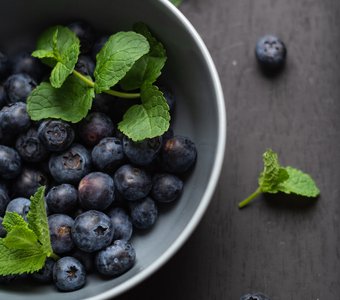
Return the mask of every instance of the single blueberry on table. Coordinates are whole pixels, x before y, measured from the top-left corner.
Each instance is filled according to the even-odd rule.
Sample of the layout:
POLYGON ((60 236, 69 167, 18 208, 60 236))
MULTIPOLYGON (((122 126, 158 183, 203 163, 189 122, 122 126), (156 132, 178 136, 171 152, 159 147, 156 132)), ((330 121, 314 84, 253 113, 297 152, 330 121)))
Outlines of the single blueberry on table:
POLYGON ((108 116, 103 113, 94 112, 87 115, 87 117, 80 122, 78 128, 78 132, 79 136, 82 140, 87 146, 94 146, 100 142, 103 138, 112 136, 114 132, 114 126, 111 120, 108 116))
POLYGON ((16 198, 10 201, 8 205, 7 206, 6 211, 11 212, 15 212, 22 216, 25 219, 23 220, 27 220, 27 215, 29 211, 31 202, 29 199, 23 198, 19 197, 21 198, 16 198))
POLYGON ((81 207, 85 209, 92 209, 102 211, 110 206, 114 200, 115 196, 115 192, 114 182, 112 178, 108 174, 100 172, 94 172, 87 175, 80 181, 78 189, 79 201, 81 207))
POLYGON ((72 143, 74 141, 75 135, 74 131, 70 124, 64 121, 60 120, 46 120, 48 121, 43 121, 40 125, 38 129, 38 135, 40 139, 47 149, 52 152, 60 152, 66 150, 72 143))
POLYGON ((151 193, 152 198, 157 201, 167 203, 172 202, 179 198, 182 192, 183 186, 183 182, 181 179, 174 175, 166 173, 161 173, 163 174, 156 174, 153 178, 153 184, 152 188, 151 193))
POLYGON ((135 142, 125 136, 123 139, 123 146, 124 152, 127 157, 132 164, 143 166, 147 166, 151 164, 154 160, 158 154, 161 148, 162 144, 162 137, 157 137, 149 139, 144 140, 139 142, 135 142))
POLYGON ((132 223, 136 228, 143 229, 148 229, 154 225, 157 220, 158 216, 158 210, 154 200, 149 197, 146 197, 146 198, 135 201, 130 203, 130 212, 132 223))
POLYGON ((68 184, 61 184, 50 189, 46 196, 46 201, 48 208, 51 213, 57 213, 68 214, 73 212, 76 210, 78 203, 78 192, 76 188, 72 185, 68 184))
POLYGON ((91 172, 91 157, 89 151, 83 146, 79 144, 74 144, 73 146, 64 152, 59 154, 53 154, 49 161, 49 170, 55 181, 62 183, 72 183, 76 184, 86 175, 91 172))
POLYGON ((135 262, 136 258, 136 253, 132 245, 127 241, 120 240, 116 240, 112 245, 108 247, 103 250, 98 252, 95 258, 95 264, 98 272, 103 275, 115 277, 120 275, 132 268, 135 262))
POLYGON ((7 78, 4 85, 8 98, 8 102, 9 104, 19 102, 26 102, 27 98, 30 94, 32 90, 36 88, 37 84, 33 78, 27 74, 23 73, 18 73, 20 74, 14 74, 7 78))
POLYGON ((177 135, 167 140, 163 145, 161 151, 161 164, 165 171, 172 173, 182 173, 188 171, 193 166, 196 161, 197 155, 197 151, 195 145, 189 138, 182 136, 177 135))
POLYGON ((94 71, 95 67, 95 64, 91 57, 87 55, 80 55, 78 59, 77 63, 75 67, 75 70, 86 76, 94 77, 93 76, 94 71))
POLYGON ((0 145, 0 178, 7 179, 12 179, 16 177, 20 174, 22 165, 20 156, 17 151, 12 148, 6 146, 0 145))
POLYGON ((113 226, 110 218, 105 214, 101 212, 94 210, 89 210, 78 216, 75 220, 74 225, 71 232, 73 241, 80 250, 91 253, 105 248, 106 247, 111 244, 114 232, 113 226))
POLYGON ((114 180, 115 186, 119 193, 127 200, 133 201, 139 199, 143 198, 147 196, 151 190, 152 186, 152 181, 150 176, 147 172, 140 168, 135 167, 129 164, 127 164, 122 166, 115 172, 114 176, 114 180))
POLYGON ((93 149, 91 154, 94 167, 98 170, 103 172, 112 173, 125 162, 125 157, 121 140, 115 137, 108 137, 101 140, 93 149))
POLYGON ((51 243, 54 254, 64 254, 70 252, 75 246, 71 236, 71 230, 74 224, 74 220, 70 216, 63 214, 53 214, 48 217, 48 221, 50 234, 51 243))
POLYGON ((250 293, 252 294, 247 294, 240 297, 240 300, 271 300, 268 297, 261 293, 250 293))
POLYGON ((35 280, 42 283, 49 283, 53 282, 53 269, 55 262, 52 258, 47 258, 45 262, 45 263, 44 267, 40 270, 36 272, 31 274, 31 277, 35 280))
POLYGON ((31 128, 26 132, 20 135, 16 141, 16 143, 15 147, 18 152, 23 160, 27 162, 41 162, 47 157, 48 153, 46 148, 41 141, 38 136, 37 130, 33 128, 31 128))
POLYGON ((24 167, 19 175, 14 181, 12 185, 12 194, 16 197, 21 197, 30 198, 37 190, 40 186, 48 186, 48 179, 46 175, 41 171, 37 169, 34 169, 30 167, 24 167))
POLYGON ((285 44, 277 37, 272 35, 268 35, 261 37, 258 41, 256 45, 255 51, 256 57, 260 65, 264 70, 271 71, 276 71, 280 69, 284 66, 287 52, 285 44))
POLYGON ((77 290, 81 288, 85 285, 86 281, 86 272, 85 268, 82 263, 78 260, 74 258, 69 256, 65 256, 60 259, 54 264, 53 271, 53 281, 56 287, 61 291, 68 292, 77 290))
POLYGON ((91 51, 95 38, 95 34, 93 29, 91 25, 84 21, 75 21, 68 25, 68 28, 76 34, 80 41, 80 50, 82 54, 87 53, 91 51))
POLYGON ((6 185, 0 182, 0 217, 3 216, 4 216, 6 209, 7 206, 11 199, 10 199, 6 185))
POLYGON ((133 232, 133 228, 131 220, 129 216, 126 211, 122 208, 118 207, 117 207, 110 209, 107 213, 107 214, 111 219, 111 221, 113 225, 114 231, 113 240, 130 240, 133 232))

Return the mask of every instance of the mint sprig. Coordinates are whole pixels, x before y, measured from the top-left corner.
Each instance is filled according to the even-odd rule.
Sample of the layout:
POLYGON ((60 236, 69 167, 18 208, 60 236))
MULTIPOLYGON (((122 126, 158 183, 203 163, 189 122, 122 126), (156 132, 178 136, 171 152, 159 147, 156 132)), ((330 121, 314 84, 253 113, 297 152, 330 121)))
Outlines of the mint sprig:
POLYGON ((55 26, 46 30, 38 40, 37 50, 31 53, 53 68, 50 77, 50 82, 44 82, 34 89, 27 100, 27 109, 31 118, 36 121, 48 118, 56 118, 75 123, 83 119, 91 108, 93 99, 96 93, 105 93, 125 99, 141 98, 141 105, 135 106, 126 112, 119 127, 129 138, 136 141, 161 135, 168 130, 170 122, 169 108, 163 95, 154 84, 160 75, 166 61, 166 52, 163 46, 151 33, 145 24, 137 23, 134 28, 135 31, 119 32, 111 36, 97 55, 94 79, 84 75, 74 69, 78 59, 80 44, 78 37, 67 27, 55 26), (122 87, 124 91, 112 89, 116 86, 122 87), (141 123, 141 129, 136 125, 141 123))
POLYGON ((278 155, 270 149, 263 154, 264 170, 260 174, 258 181, 259 185, 255 192, 251 194, 248 198, 239 203, 239 208, 242 208, 250 203, 251 201, 262 193, 270 193, 274 194, 280 192, 288 194, 294 194, 307 197, 316 197, 320 194, 320 190, 319 190, 311 176, 299 170, 289 166, 285 167, 281 166, 278 160, 278 155))
POLYGON ((30 199, 31 201, 30 210, 27 216, 27 223, 19 214, 12 212, 6 212, 3 221, 3 225, 7 232, 6 238, 0 238, 0 276, 28 273, 32 273, 40 270, 44 265, 47 257, 52 257, 56 259, 57 257, 53 252, 51 245, 50 236, 44 199, 45 187, 40 187, 34 195, 30 199))

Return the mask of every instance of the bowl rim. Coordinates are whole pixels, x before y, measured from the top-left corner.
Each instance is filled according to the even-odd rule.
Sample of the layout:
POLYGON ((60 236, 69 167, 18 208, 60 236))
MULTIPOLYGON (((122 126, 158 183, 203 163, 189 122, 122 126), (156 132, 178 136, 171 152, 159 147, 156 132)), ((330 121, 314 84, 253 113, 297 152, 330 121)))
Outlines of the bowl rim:
POLYGON ((117 286, 98 295, 83 299, 86 300, 103 300, 118 296, 134 287, 149 277, 158 270, 175 255, 192 234, 197 227, 209 205, 217 185, 223 165, 226 143, 227 121, 223 91, 217 70, 210 54, 207 48, 199 34, 190 22, 179 9, 168 0, 156 0, 159 2, 172 12, 172 13, 191 35, 201 52, 204 58, 211 77, 216 96, 218 126, 217 145, 215 155, 215 159, 210 178, 205 191, 203 195, 202 200, 190 221, 171 246, 157 259, 150 265, 136 275, 117 286))

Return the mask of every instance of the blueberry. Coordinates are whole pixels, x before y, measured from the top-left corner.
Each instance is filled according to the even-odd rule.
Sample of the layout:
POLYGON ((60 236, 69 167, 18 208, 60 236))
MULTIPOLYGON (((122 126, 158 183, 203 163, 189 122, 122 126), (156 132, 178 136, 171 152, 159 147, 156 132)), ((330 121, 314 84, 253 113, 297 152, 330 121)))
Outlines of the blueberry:
POLYGON ((31 202, 30 201, 29 199, 23 198, 19 197, 21 198, 16 198, 10 201, 8 205, 7 206, 6 211, 13 212, 15 212, 22 216, 26 221, 27 219, 27 215, 29 211, 31 202))
POLYGON ((73 252, 72 253, 72 257, 73 257, 79 260, 84 266, 87 273, 90 273, 94 271, 94 258, 92 253, 85 252, 78 249, 77 249, 73 252))
POLYGON ((0 79, 3 79, 8 76, 11 68, 9 59, 8 59, 7 55, 2 52, 0 52, 0 79))
POLYGON ((52 152, 60 152, 65 150, 71 145, 74 140, 75 134, 73 128, 67 122, 60 120, 46 120, 41 123, 38 129, 38 135, 40 139, 47 149, 52 152))
POLYGON ((182 136, 175 136, 169 139, 163 144, 161 152, 161 157, 162 165, 165 171, 172 173, 182 173, 188 171, 194 164, 196 160, 197 156, 197 151, 195 145, 189 138, 182 136))
POLYGON ((50 232, 51 243, 54 254, 64 254, 70 252, 74 247, 74 243, 71 236, 71 229, 74 224, 74 220, 70 216, 63 214, 53 214, 48 217, 49 228, 50 232))
POLYGON ((92 158, 93 164, 97 170, 107 172, 114 172, 118 167, 122 165, 125 159, 125 155, 124 155, 122 143, 120 139, 113 137, 103 138, 93 149, 92 152, 92 158))
POLYGON ((0 238, 4 238, 6 236, 7 232, 3 226, 2 224, 3 220, 2 216, 1 218, 0 216, 0 238))
POLYGON ((131 220, 129 216, 124 209, 123 209, 119 207, 118 207, 110 209, 107 213, 107 214, 111 219, 112 225, 113 223, 114 233, 113 240, 130 240, 131 236, 132 236, 133 228, 131 220))
POLYGON ((156 205, 154 201, 150 197, 146 197, 146 198, 133 202, 130 203, 130 213, 132 222, 135 227, 141 229, 147 229, 153 226, 156 221, 157 221, 158 215, 158 210, 156 205))
POLYGON ((53 280, 56 287, 61 291, 67 292, 77 290, 81 288, 85 285, 86 281, 86 272, 84 267, 82 263, 78 260, 74 258, 69 256, 65 256, 57 261, 54 265, 53 270, 53 280))
POLYGON ((91 53, 93 61, 94 60, 96 60, 96 57, 99 52, 103 47, 108 40, 110 36, 106 35, 105 35, 103 36, 102 36, 96 40, 92 48, 92 53, 91 53))
POLYGON ((114 200, 114 183, 112 178, 108 174, 100 172, 94 172, 87 175, 80 181, 78 189, 79 199, 80 206, 85 209, 92 209, 102 211, 110 206, 114 200))
POLYGON ((84 55, 80 55, 78 59, 77 63, 75 67, 75 70, 87 76, 93 77, 95 66, 94 62, 90 56, 84 55))
POLYGON ((143 170, 139 168, 133 166, 128 164, 122 166, 115 172, 114 177, 114 181, 116 189, 120 192, 125 199, 133 201, 139 199, 146 197, 149 193, 152 187, 152 181, 150 176, 143 170))
POLYGON ((178 199, 182 192, 183 186, 183 181, 175 175, 164 173, 160 174, 158 174, 154 176, 153 180, 153 184, 152 188, 151 193, 152 198, 160 202, 167 202, 165 203, 176 201, 174 200, 178 199))
POLYGON ((241 296, 240 300, 271 300, 268 297, 261 293, 251 293, 253 294, 248 294, 241 296))
POLYGON ((45 68, 43 64, 42 64, 40 60, 32 56, 30 52, 24 51, 15 55, 15 56, 12 61, 12 73, 15 74, 21 73, 25 73, 31 76, 35 81, 40 82, 45 72, 45 68))
POLYGON ((2 183, 0 183, 0 216, 4 216, 6 209, 7 206, 10 201, 10 199, 8 193, 7 187, 2 183))
POLYGON ((106 247, 111 244, 114 232, 112 223, 110 218, 105 214, 101 212, 93 210, 89 210, 78 216, 75 220, 74 225, 72 229, 72 237, 74 242, 78 248, 83 251, 91 253, 105 248, 106 247))
POLYGON ((133 247, 129 242, 121 240, 116 240, 112 245, 101 251, 97 253, 95 260, 95 264, 97 269, 99 273, 108 276, 118 276, 122 274, 131 269, 135 262, 136 256, 135 251, 133 247))
POLYGON ((256 57, 259 63, 264 69, 264 70, 275 71, 280 69, 284 66, 287 52, 285 44, 281 40, 275 36, 267 35, 260 38, 257 43, 255 51, 256 57))
POLYGON ((75 144, 66 151, 60 154, 53 154, 49 161, 49 169, 51 174, 56 181, 60 183, 77 183, 86 175, 90 172, 91 168, 91 159, 90 154, 86 148, 79 144, 75 144))
POLYGON ((17 197, 21 197, 30 198, 37 190, 40 186, 47 186, 48 184, 48 179, 46 175, 38 169, 34 169, 30 167, 23 167, 22 171, 18 177, 17 177, 13 183, 12 188, 12 194, 17 197))
POLYGON ((18 73, 20 74, 14 74, 7 78, 4 85, 8 98, 8 102, 9 104, 19 102, 26 102, 27 98, 30 94, 32 90, 36 88, 37 84, 33 78, 27 74, 23 73, 18 73))
POLYGON ((77 21, 68 25, 68 28, 74 32, 80 40, 80 49, 82 54, 90 52, 94 42, 95 36, 93 28, 87 23, 83 21, 77 21))
POLYGON ((79 129, 78 133, 80 137, 87 146, 94 146, 100 142, 103 138, 108 137, 113 135, 114 131, 114 127, 112 122, 110 118, 106 115, 102 113, 95 112, 89 114, 86 118, 81 121, 78 128, 79 129))
POLYGON ((7 179, 12 179, 16 177, 20 174, 21 170, 21 160, 20 156, 17 151, 13 149, 6 146, 0 145, 0 178, 7 179))
POLYGON ((27 162, 39 162, 43 160, 47 157, 47 150, 43 144, 42 143, 38 136, 37 130, 33 128, 32 128, 27 131, 27 132, 20 135, 16 141, 16 143, 15 147, 18 152, 23 160, 27 162))
POLYGON ((29 128, 31 124, 31 120, 27 112, 26 104, 21 102, 7 106, 3 107, 0 112, 0 141, 3 143, 11 143, 15 139, 18 134, 25 132, 29 128))
POLYGON ((3 85, 0 85, 0 109, 1 109, 6 105, 8 101, 7 98, 7 94, 3 85))
POLYGON ((72 212, 76 210, 78 202, 78 193, 77 189, 73 186, 69 184, 62 184, 51 188, 46 196, 46 202, 50 212, 53 213, 62 213, 67 214, 72 212))
POLYGON ((124 137, 123 142, 123 146, 124 152, 127 157, 131 163, 142 166, 146 166, 151 164, 153 162, 161 148, 162 144, 162 137, 157 137, 150 139, 146 139, 142 141, 138 142, 133 141, 127 137, 124 137))
POLYGON ((108 95, 104 93, 100 93, 102 94, 97 94, 93 100, 91 110, 91 112, 98 112, 103 113, 108 115, 114 111, 114 106, 113 99, 117 98, 116 97, 109 95, 108 95))
POLYGON ((53 269, 55 262, 53 259, 49 258, 47 258, 45 262, 45 264, 42 269, 34 273, 32 273, 31 277, 35 280, 42 283, 49 283, 53 282, 53 269))

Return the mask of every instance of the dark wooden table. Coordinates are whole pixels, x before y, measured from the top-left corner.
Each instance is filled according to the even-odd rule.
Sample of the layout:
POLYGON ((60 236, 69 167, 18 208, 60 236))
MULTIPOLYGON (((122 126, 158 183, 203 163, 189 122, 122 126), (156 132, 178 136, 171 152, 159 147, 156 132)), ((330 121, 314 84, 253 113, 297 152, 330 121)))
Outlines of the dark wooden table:
POLYGON ((156 300, 238 300, 241 295, 253 291, 262 291, 275 300, 340 300, 340 88, 340 0, 185 0, 180 8, 198 30, 209 49, 219 72, 225 95, 228 120, 227 146, 223 170, 218 187, 210 206, 198 228, 181 250, 160 270, 137 287, 121 296, 119 300, 141 299, 156 300), (311 174, 321 190, 321 196, 317 201, 281 196, 261 197, 246 209, 238 210, 237 203, 257 188, 257 177, 262 168, 262 153, 269 147, 279 153, 282 164, 295 166, 311 174), (287 66, 283 73, 273 79, 264 77, 257 67, 254 56, 254 46, 258 37, 267 33, 277 34, 286 42, 288 50, 287 66))

